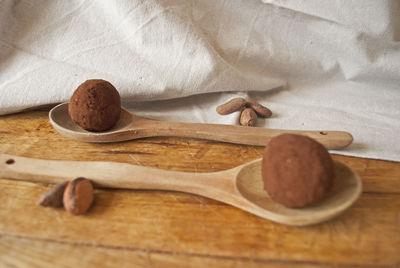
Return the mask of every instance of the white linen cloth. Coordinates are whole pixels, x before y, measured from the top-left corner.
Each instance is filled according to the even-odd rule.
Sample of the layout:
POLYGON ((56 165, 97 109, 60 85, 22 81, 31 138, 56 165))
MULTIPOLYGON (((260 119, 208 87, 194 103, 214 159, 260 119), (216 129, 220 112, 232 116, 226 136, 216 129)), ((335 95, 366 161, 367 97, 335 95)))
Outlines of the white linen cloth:
POLYGON ((268 106, 274 113, 273 118, 257 121, 260 127, 291 129, 344 130, 353 133, 354 143, 348 149, 334 152, 341 154, 400 161, 400 1, 360 0, 356 1, 338 0, 276 1, 240 0, 145 0, 95 1, 83 0, 59 1, 49 0, 23 1, 1 0, 0 5, 0 114, 12 113, 34 106, 67 101, 77 86, 87 79, 98 78, 110 81, 119 90, 125 106, 137 114, 164 120, 229 124, 237 124, 238 113, 222 117, 215 112, 215 107, 235 96, 251 97, 268 106))

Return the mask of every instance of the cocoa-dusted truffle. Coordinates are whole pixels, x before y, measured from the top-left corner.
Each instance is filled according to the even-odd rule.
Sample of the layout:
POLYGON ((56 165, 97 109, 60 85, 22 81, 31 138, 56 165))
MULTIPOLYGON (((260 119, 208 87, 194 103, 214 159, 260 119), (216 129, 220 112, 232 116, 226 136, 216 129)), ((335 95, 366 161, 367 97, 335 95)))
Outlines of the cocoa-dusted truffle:
POLYGON ((76 89, 71 98, 68 107, 68 111, 71 118, 74 122, 84 129, 91 131, 104 131, 112 128, 119 119, 121 110, 121 106, 120 95, 113 85, 107 81, 99 79, 95 79, 91 80, 88 80, 83 83, 76 89))
POLYGON ((264 184, 264 188, 268 193, 271 199, 287 207, 296 208, 314 204, 322 200, 332 186, 334 177, 334 166, 332 158, 323 145, 308 137, 300 135, 288 134, 283 134, 273 138, 265 148, 262 163, 262 176, 264 184))

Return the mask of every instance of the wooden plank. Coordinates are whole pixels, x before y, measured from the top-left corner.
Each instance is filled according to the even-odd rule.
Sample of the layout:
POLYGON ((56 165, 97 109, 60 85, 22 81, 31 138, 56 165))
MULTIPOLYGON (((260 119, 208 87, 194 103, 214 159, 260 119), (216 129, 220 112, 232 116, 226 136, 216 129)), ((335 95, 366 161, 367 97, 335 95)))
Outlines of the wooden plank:
MULTIPOLYGON (((162 268, 167 267, 197 267, 202 268, 207 266, 216 268, 221 267, 244 267, 253 268, 264 267, 287 268, 304 268, 308 267, 317 268, 332 268, 361 267, 356 265, 342 265, 326 263, 308 262, 296 262, 276 260, 236 258, 226 258, 217 256, 188 254, 182 254, 179 252, 155 251, 130 248, 116 247, 94 247, 90 245, 80 244, 61 243, 56 241, 49 241, 4 235, 0 237, 0 266, 5 267, 37 267, 41 268, 52 267, 152 267, 158 267, 162 268)), ((380 267, 372 266, 376 268, 380 267)))
POLYGON ((144 250, 178 252, 182 254, 209 255, 227 258, 239 258, 301 262, 312 262, 366 265, 391 265, 400 264, 399 248, 400 244, 400 194, 364 194, 354 207, 337 219, 324 224, 302 228, 290 227, 273 223, 224 204, 197 196, 180 193, 144 191, 96 190, 94 206, 86 216, 73 216, 61 209, 43 208, 34 204, 46 187, 40 184, 7 180, 2 179, 0 187, 0 215, 1 221, 0 234, 9 234, 38 239, 48 239, 55 241, 104 247, 124 247, 144 250))

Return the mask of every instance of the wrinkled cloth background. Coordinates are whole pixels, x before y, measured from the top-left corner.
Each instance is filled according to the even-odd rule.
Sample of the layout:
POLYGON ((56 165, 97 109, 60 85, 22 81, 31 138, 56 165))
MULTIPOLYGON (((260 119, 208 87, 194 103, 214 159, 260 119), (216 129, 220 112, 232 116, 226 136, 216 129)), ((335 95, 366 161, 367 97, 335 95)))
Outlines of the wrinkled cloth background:
POLYGON ((148 0, 94 1, 84 0, 58 1, 50 0, 22 1, 0 0, 0 114, 12 113, 40 105, 67 101, 77 86, 87 79, 98 78, 108 80, 117 87, 127 108, 136 114, 163 120, 228 124, 237 124, 238 113, 222 117, 215 112, 215 107, 235 96, 251 97, 268 106, 275 114, 272 118, 258 121, 259 127, 290 129, 343 130, 353 133, 354 143, 348 148, 334 153, 400 161, 400 1, 350 0, 269 1, 249 0, 245 1, 199 0, 148 0))

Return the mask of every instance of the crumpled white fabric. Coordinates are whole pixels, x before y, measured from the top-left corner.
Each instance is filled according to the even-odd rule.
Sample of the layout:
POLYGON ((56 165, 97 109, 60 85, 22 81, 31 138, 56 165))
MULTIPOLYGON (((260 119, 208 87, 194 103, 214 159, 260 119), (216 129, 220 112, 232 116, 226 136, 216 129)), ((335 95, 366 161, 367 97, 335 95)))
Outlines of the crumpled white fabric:
POLYGON ((114 84, 120 92, 125 106, 139 115, 173 121, 237 124, 238 113, 222 117, 215 112, 215 107, 232 97, 243 96, 255 99, 268 106, 274 113, 273 118, 257 121, 260 127, 291 129, 344 130, 353 133, 354 142, 348 149, 332 152, 350 155, 400 161, 400 144, 397 139, 400 128, 400 2, 393 0, 382 1, 368 0, 349 1, 345 0, 270 1, 244 0, 188 0, 56 1, 52 0, 22 1, 2 0, 0 4, 0 114, 12 113, 40 105, 67 101, 76 87, 87 79, 102 78, 114 84))

